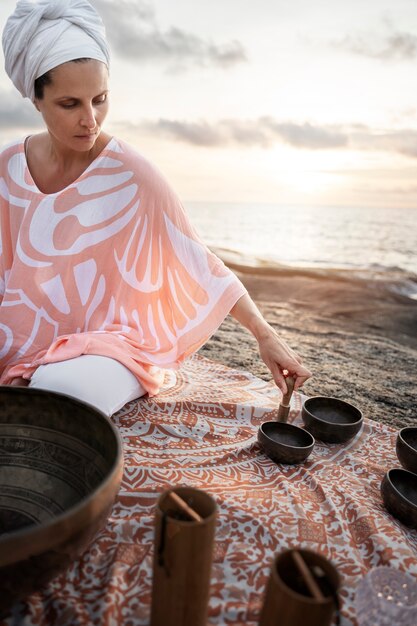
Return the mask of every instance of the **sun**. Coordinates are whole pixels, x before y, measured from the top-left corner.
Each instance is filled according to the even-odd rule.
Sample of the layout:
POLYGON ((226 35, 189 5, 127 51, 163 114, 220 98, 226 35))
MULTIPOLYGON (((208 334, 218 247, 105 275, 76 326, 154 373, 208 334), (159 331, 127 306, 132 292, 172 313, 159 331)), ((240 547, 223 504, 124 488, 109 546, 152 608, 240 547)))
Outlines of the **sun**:
POLYGON ((304 199, 310 199, 319 201, 322 197, 335 194, 341 190, 346 182, 345 169, 351 169, 352 164, 347 164, 345 155, 339 151, 309 150, 295 149, 285 145, 281 145, 264 152, 262 165, 268 172, 268 176, 277 182, 293 196, 295 201, 300 201, 304 199))

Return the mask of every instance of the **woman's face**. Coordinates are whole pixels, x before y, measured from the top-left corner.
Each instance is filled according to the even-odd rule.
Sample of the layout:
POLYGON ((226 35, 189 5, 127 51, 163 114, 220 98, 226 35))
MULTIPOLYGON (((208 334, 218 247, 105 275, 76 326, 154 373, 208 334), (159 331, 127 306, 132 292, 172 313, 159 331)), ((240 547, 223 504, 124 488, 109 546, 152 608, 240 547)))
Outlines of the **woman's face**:
POLYGON ((53 69, 52 74, 52 83, 44 86, 44 95, 42 99, 35 99, 35 106, 41 113, 51 137, 62 147, 79 152, 90 151, 101 131, 102 126, 108 111, 108 70, 105 64, 96 60, 90 60, 83 62, 71 62, 65 63, 53 69))

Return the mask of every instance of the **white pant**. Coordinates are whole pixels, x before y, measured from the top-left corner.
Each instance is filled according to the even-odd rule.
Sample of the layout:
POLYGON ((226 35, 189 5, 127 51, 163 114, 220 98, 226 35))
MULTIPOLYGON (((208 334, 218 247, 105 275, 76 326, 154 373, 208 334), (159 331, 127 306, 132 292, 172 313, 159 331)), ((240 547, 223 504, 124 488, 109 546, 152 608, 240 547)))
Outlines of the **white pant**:
POLYGON ((75 358, 39 366, 32 376, 29 385, 31 387, 64 393, 94 406, 110 417, 128 402, 144 395, 146 391, 129 369, 116 360, 108 357, 92 355, 82 355, 75 358))

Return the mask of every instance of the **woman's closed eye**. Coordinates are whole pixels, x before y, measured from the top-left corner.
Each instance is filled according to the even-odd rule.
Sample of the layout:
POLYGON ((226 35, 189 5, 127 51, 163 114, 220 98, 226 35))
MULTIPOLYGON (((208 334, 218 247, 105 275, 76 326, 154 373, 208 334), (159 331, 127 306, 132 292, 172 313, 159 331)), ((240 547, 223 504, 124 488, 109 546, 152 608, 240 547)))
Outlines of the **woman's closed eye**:
MULTIPOLYGON (((74 108, 80 104, 79 102, 74 100, 75 101, 69 101, 60 103, 60 106, 65 109, 70 109, 74 108)), ((97 105, 104 104, 107 100, 107 94, 101 96, 93 101, 93 105, 97 105)))
POLYGON ((105 94, 98 99, 94 101, 94 104, 104 104, 107 100, 107 94, 105 94))

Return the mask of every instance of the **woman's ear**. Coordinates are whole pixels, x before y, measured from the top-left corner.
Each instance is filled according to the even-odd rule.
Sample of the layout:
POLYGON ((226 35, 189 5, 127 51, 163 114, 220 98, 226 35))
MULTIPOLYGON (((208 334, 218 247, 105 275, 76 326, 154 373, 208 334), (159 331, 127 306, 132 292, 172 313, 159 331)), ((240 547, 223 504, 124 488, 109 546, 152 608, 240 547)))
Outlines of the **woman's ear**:
POLYGON ((36 109, 40 112, 40 110, 36 97, 33 101, 33 103, 36 109))

